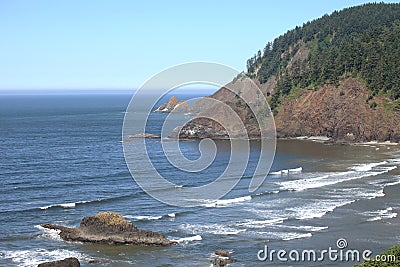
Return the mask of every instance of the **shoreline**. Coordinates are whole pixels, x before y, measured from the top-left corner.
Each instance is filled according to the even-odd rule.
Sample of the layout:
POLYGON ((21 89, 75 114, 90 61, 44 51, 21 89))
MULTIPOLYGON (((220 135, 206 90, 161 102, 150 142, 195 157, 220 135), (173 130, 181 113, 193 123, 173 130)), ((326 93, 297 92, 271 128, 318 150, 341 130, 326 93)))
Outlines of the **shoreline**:
MULTIPOLYGON (((351 145, 368 146, 390 146, 395 147, 400 145, 400 142, 384 141, 368 141, 358 142, 343 140, 338 140, 331 138, 323 136, 300 136, 298 137, 276 137, 276 140, 289 140, 306 141, 327 144, 351 145)), ((178 141, 176 140, 185 141, 191 141, 207 139, 216 140, 232 140, 255 141, 260 141, 261 139, 256 137, 244 138, 238 138, 232 137, 234 138, 220 137, 193 137, 189 138, 187 137, 183 138, 179 138, 170 135, 166 138, 156 138, 144 136, 137 137, 135 138, 140 138, 159 139, 164 142, 167 141, 178 141)), ((126 143, 133 140, 125 140, 126 143)))
POLYGON ((321 143, 330 144, 351 145, 368 145, 387 146, 396 146, 400 145, 400 143, 388 141, 368 141, 358 142, 343 140, 339 140, 327 137, 321 136, 302 136, 298 137, 277 137, 277 140, 291 140, 308 141, 321 143))

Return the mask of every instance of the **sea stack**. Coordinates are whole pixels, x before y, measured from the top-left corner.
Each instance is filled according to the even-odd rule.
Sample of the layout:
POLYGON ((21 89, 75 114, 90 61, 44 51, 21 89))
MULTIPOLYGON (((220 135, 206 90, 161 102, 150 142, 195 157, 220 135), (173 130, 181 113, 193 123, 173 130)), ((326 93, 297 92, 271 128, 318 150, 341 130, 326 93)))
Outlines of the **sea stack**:
POLYGON ((172 96, 169 100, 169 101, 163 104, 157 108, 154 112, 165 113, 170 113, 173 111, 179 113, 189 112, 188 111, 189 107, 186 101, 183 100, 179 102, 179 100, 174 96, 172 96))

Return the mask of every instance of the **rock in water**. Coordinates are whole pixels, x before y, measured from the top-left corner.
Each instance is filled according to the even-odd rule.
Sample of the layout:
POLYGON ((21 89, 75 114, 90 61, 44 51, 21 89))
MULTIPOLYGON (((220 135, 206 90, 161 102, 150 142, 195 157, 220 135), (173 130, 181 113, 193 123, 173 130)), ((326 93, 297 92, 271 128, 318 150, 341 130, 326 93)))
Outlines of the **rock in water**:
POLYGON ((158 139, 162 137, 160 136, 155 134, 145 133, 141 133, 137 134, 128 136, 130 138, 147 138, 158 139))
POLYGON ((225 257, 229 257, 230 253, 229 251, 223 250, 216 250, 214 253, 219 256, 225 257))
POLYGON ((211 261, 212 266, 221 267, 227 266, 227 265, 236 261, 234 258, 230 257, 230 253, 231 254, 229 251, 221 250, 216 250, 215 252, 214 250, 214 255, 211 256, 211 261))
POLYGON ((72 258, 67 258, 63 260, 61 260, 49 262, 42 263, 37 266, 40 267, 79 267, 81 266, 79 260, 76 258, 70 257, 72 258))
POLYGON ((97 264, 101 263, 101 260, 97 259, 92 259, 94 260, 89 260, 88 263, 91 264, 97 264))
POLYGON ((126 233, 138 232, 138 228, 131 223, 131 222, 126 220, 121 214, 113 212, 102 212, 94 216, 86 217, 81 220, 80 227, 80 231, 87 234, 94 235, 93 234, 101 236, 116 235, 123 235, 126 233))
POLYGON ((154 245, 161 245, 163 246, 176 244, 174 242, 169 240, 163 234, 145 230, 140 230, 131 222, 126 220, 121 214, 114 212, 102 212, 92 216, 83 218, 79 228, 72 228, 51 224, 45 224, 41 226, 50 229, 60 230, 59 236, 66 241, 73 241, 97 243, 118 244, 154 245))

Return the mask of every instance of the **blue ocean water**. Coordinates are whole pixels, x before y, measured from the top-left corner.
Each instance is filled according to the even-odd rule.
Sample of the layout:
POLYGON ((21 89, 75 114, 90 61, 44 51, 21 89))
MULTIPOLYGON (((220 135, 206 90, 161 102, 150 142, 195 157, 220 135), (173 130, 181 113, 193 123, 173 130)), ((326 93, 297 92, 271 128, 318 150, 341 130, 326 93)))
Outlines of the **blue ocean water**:
MULTIPOLYGON (((252 142, 249 168, 240 183, 222 201, 208 203, 196 208, 179 208, 162 203, 145 194, 133 180, 125 163, 122 147, 122 123, 131 94, 106 94, 87 93, 56 95, 0 95, 0 266, 36 266, 40 262, 74 256, 79 258, 83 266, 209 266, 210 256, 215 249, 228 249, 237 260, 232 266, 290 265, 295 266, 352 266, 355 262, 279 262, 262 262, 257 259, 257 252, 267 244, 274 249, 322 249, 336 246, 336 239, 345 238, 352 249, 368 249, 377 253, 399 242, 399 211, 400 157, 396 146, 369 144, 354 146, 331 145, 297 140, 279 140, 277 146, 277 152, 271 172, 261 188, 253 193, 248 193, 248 183, 259 152, 259 143, 252 142), (110 210, 119 212, 141 228, 160 232, 172 239, 179 241, 179 245, 171 247, 145 247, 71 243, 60 240, 56 232, 43 229, 40 224, 53 223, 77 227, 83 217, 110 210), (90 259, 101 260, 97 265, 89 264, 90 259)), ((187 186, 198 186, 213 180, 225 167, 230 151, 226 141, 219 141, 217 160, 213 168, 194 177, 171 167, 160 154, 160 140, 148 140, 148 146, 159 171, 168 174, 174 182, 187 186)), ((181 142, 180 146, 186 157, 195 158, 199 155, 198 141, 181 142)), ((152 114, 149 129, 157 131, 166 114, 152 114)), ((188 94, 179 96, 186 99, 193 95, 188 94)))

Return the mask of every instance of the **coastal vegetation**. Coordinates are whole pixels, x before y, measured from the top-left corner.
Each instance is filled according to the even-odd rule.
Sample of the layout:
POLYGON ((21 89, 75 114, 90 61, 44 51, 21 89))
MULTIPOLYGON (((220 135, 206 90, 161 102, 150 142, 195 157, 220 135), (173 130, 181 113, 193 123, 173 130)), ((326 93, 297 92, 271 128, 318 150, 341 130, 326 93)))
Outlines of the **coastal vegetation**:
POLYGON ((260 50, 251 58, 247 62, 247 72, 249 76, 256 79, 262 84, 267 82, 271 77, 275 77, 277 81, 275 91, 269 99, 272 109, 276 110, 281 103, 282 98, 289 95, 298 88, 315 90, 325 85, 334 85, 338 86, 341 80, 347 77, 353 77, 362 80, 370 92, 370 96, 367 101, 373 110, 378 105, 373 100, 374 96, 383 94, 395 102, 396 109, 400 107, 400 47, 400 4, 372 3, 345 9, 341 11, 336 11, 315 20, 304 23, 302 27, 297 27, 276 38, 273 42, 268 42, 262 52, 260 50))
POLYGON ((355 265, 358 267, 396 267, 400 266, 400 245, 397 245, 392 247, 388 250, 376 256, 372 259, 370 261, 366 261, 359 265, 355 265))
MULTIPOLYGON (((247 61, 247 72, 240 74, 210 97, 229 105, 240 117, 247 131, 249 138, 260 138, 259 122, 254 119, 258 115, 265 118, 269 117, 269 110, 258 110, 256 115, 243 100, 241 96, 253 94, 255 85, 264 95, 252 96, 257 106, 264 101, 268 101, 274 117, 274 124, 277 138, 286 138, 309 136, 314 136, 327 138, 332 141, 347 142, 360 142, 379 141, 400 142, 400 64, 400 4, 371 3, 344 9, 303 24, 278 37, 272 42, 268 42, 263 50, 259 50, 254 56, 247 61)), ((181 136, 185 138, 215 138, 226 137, 226 131, 208 119, 199 118, 182 127, 181 136)), ((222 111, 202 105, 202 100, 196 106, 202 115, 217 114, 220 120, 228 123, 223 127, 231 127, 230 120, 225 119, 222 111)))

